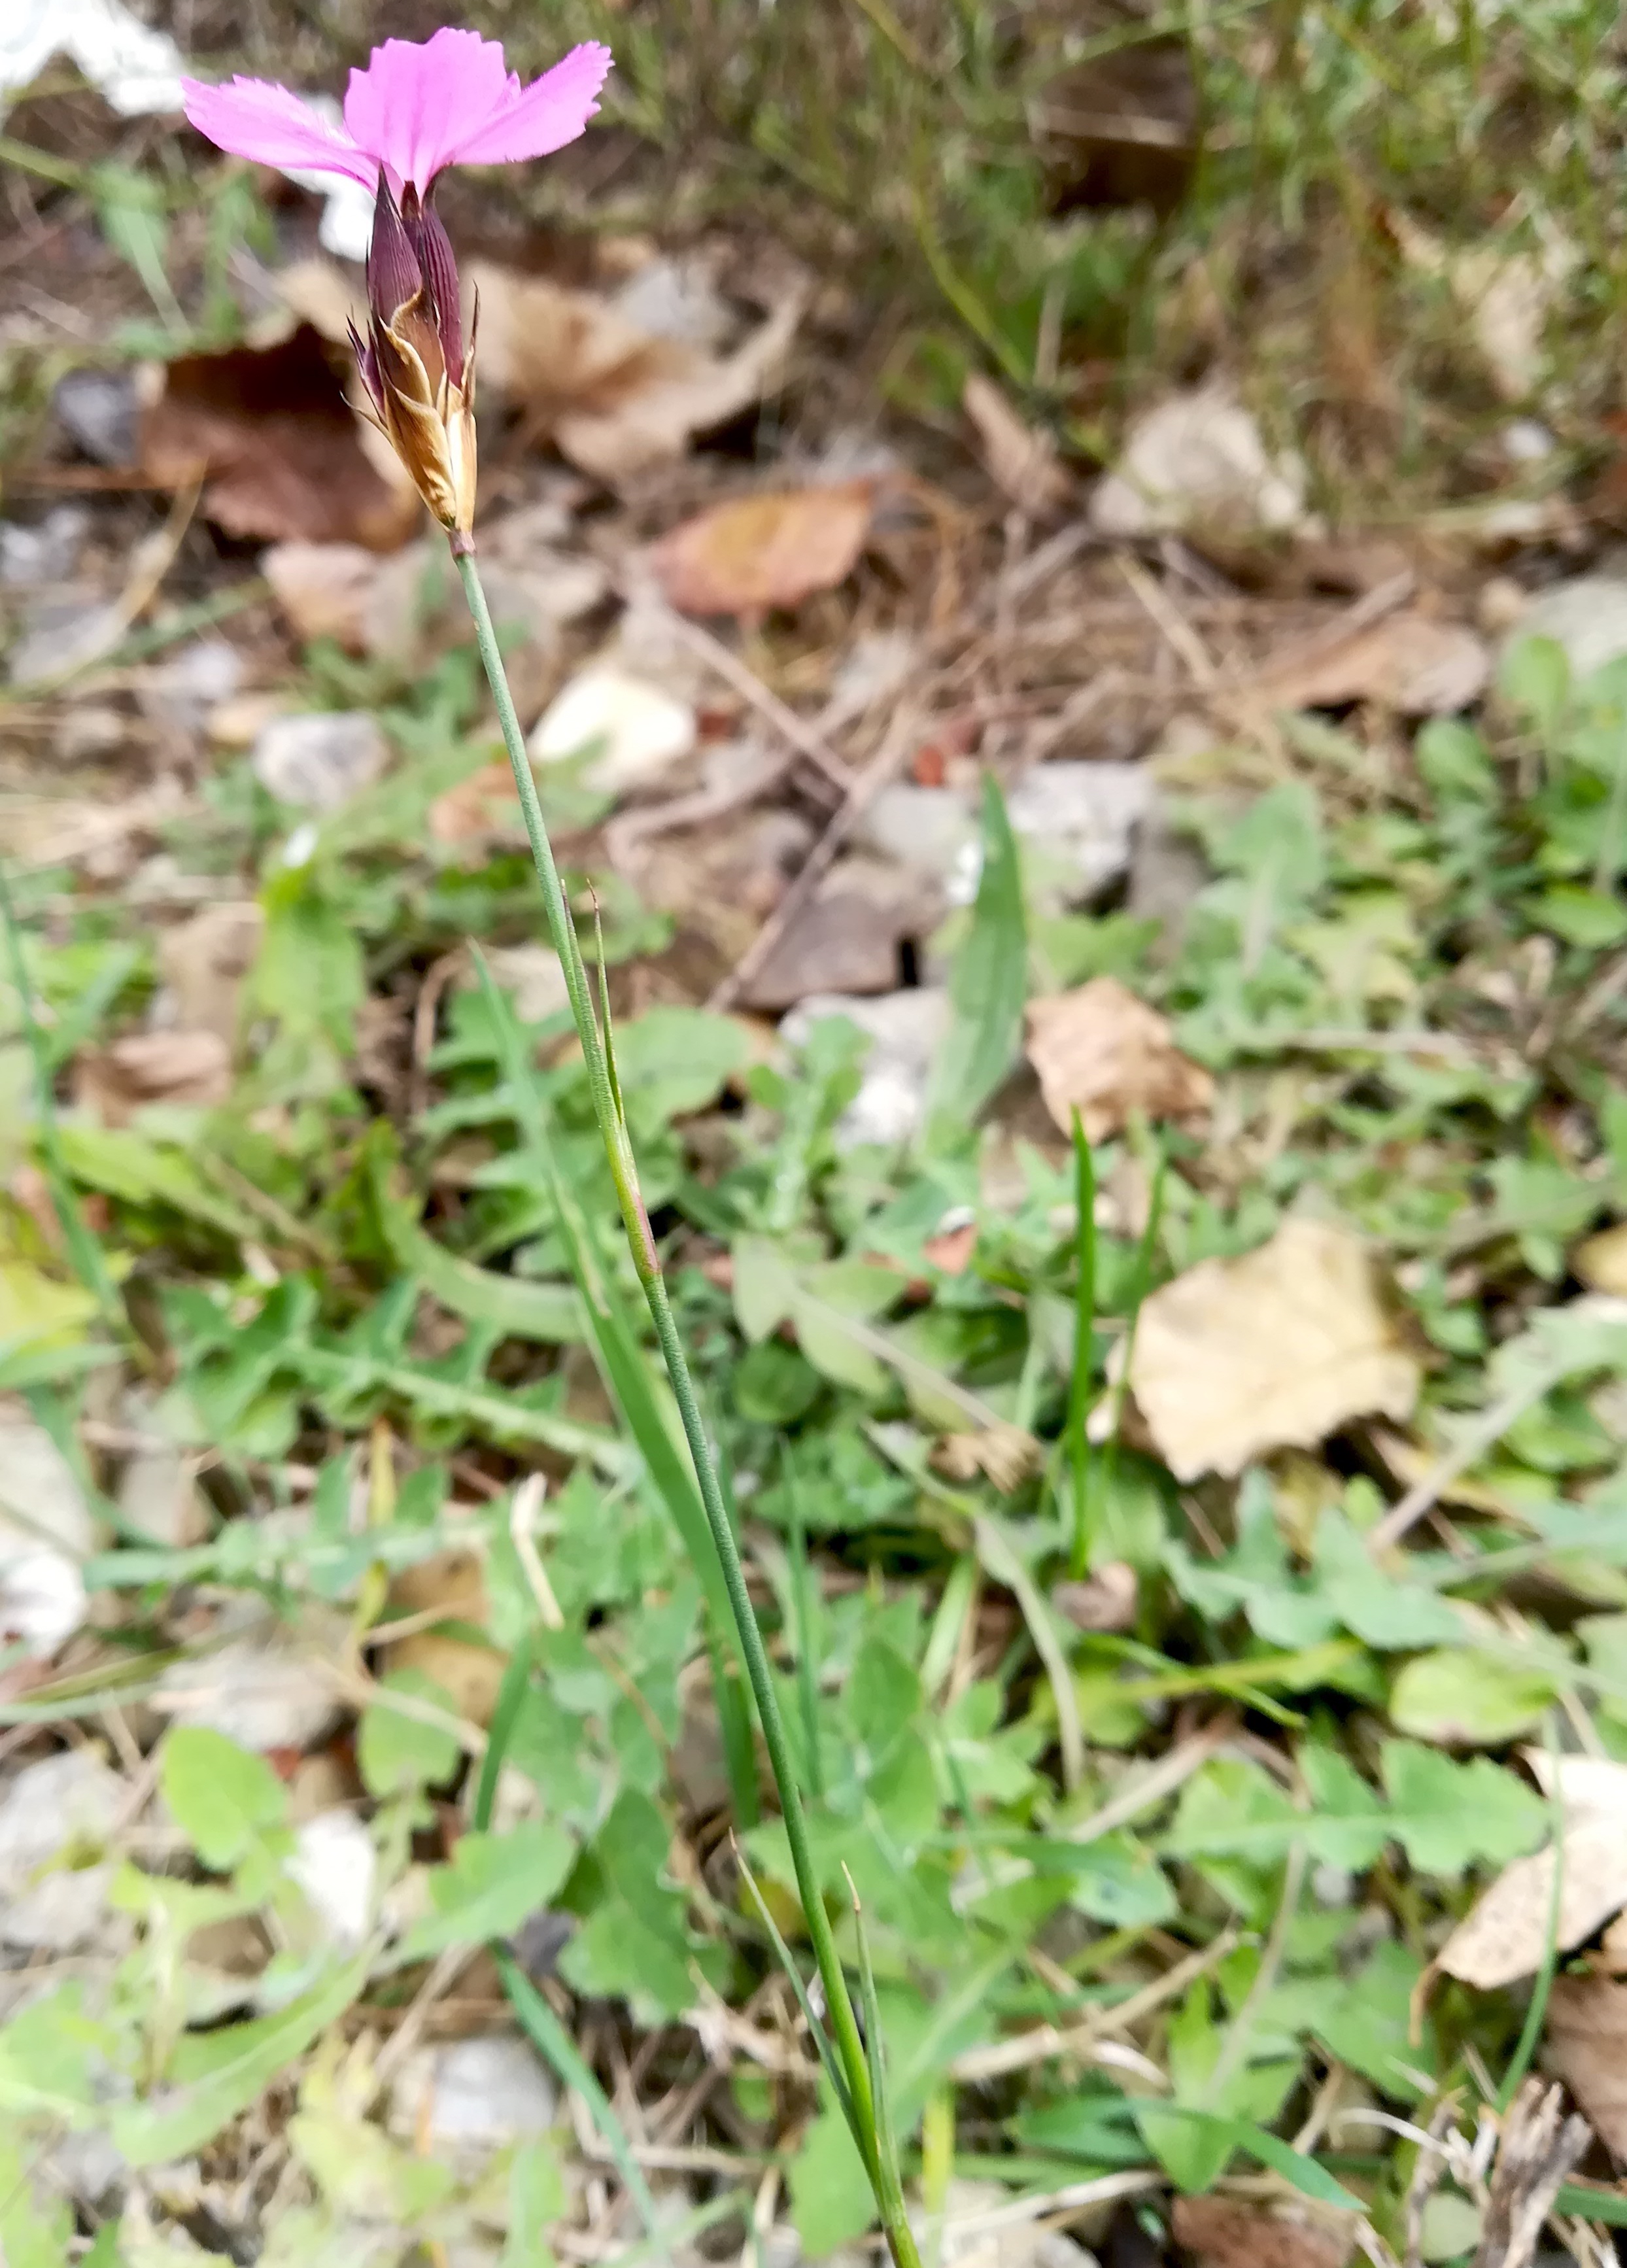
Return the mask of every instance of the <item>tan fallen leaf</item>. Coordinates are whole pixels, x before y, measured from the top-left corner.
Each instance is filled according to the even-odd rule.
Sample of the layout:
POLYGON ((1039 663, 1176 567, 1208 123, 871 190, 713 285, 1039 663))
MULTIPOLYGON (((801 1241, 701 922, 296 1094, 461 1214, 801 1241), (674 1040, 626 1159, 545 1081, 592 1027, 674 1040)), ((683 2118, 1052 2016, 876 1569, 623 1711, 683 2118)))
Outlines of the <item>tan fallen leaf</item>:
POLYGON ((1074 1626, 1088 1632, 1116 1632, 1134 1628, 1138 1606, 1138 1583, 1135 1570, 1125 1562, 1103 1563, 1086 1580, 1057 1583, 1049 1594, 1054 1606, 1074 1626))
POLYGON ((257 955, 265 922, 264 909, 254 901, 238 901, 207 906, 162 938, 158 950, 159 967, 165 981, 173 995, 176 1024, 182 1032, 213 1034, 229 1049, 235 1043, 241 986, 257 955))
POLYGON ((874 492, 872 482, 858 480, 750 496, 714 506, 681 523, 649 551, 648 561, 667 601, 681 612, 698 615, 751 615, 792 607, 844 581, 858 562, 871 525, 874 492))
POLYGON ((141 468, 160 486, 183 490, 202 475, 204 512, 232 534, 276 541, 345 541, 387 551, 406 541, 423 520, 416 496, 392 470, 381 470, 364 443, 364 428, 347 401, 342 369, 314 328, 303 324, 278 345, 178 357, 163 367, 162 391, 144 414, 141 468))
POLYGON ((482 842, 497 843, 522 837, 523 827, 512 771, 505 761, 485 765, 436 798, 429 807, 427 824, 432 840, 451 849, 482 842))
MULTIPOLYGON (((434 1679, 450 1695, 460 1716, 482 1726, 490 1722, 502 1681, 504 1657, 493 1648, 436 1628, 416 1629, 390 1646, 385 1660, 390 1670, 412 1668, 434 1679)), ((432 1610, 475 1629, 485 1628, 490 1609, 480 1558, 469 1553, 447 1550, 402 1572, 391 1586, 390 1600, 403 1619, 432 1610)))
POLYGON ((1627 1222, 1618 1223, 1586 1239, 1570 1256, 1572 1270, 1590 1290, 1616 1297, 1627 1297, 1627 1222))
POLYGON ((1239 1259, 1204 1261, 1152 1294, 1140 1309, 1128 1381, 1159 1452, 1179 1480, 1190 1481, 1207 1470, 1233 1476, 1255 1456, 1283 1447, 1310 1447, 1355 1417, 1380 1413, 1402 1421, 1412 1410, 1420 1383, 1417 1361, 1397 1341, 1372 1258, 1360 1239, 1333 1225, 1291 1217, 1267 1243, 1239 1259))
POLYGON ((536 438, 551 439, 568 460, 594 476, 611 482, 681 454, 695 436, 724 423, 778 386, 806 297, 800 288, 788 289, 761 325, 725 356, 687 339, 652 335, 603 297, 477 261, 467 271, 479 303, 482 379, 508 398, 536 438))
POLYGON ((976 433, 983 461, 992 479, 1019 510, 1032 518, 1043 518, 1065 507, 1073 492, 1073 482, 1059 460, 1050 437, 1027 425, 1000 387, 982 372, 968 374, 962 393, 962 407, 976 433))
MULTIPOLYGON (((1563 1850, 1555 1941, 1562 1953, 1581 1945, 1627 1904, 1627 1765, 1587 1756, 1550 1756, 1528 1750, 1526 1760, 1548 1793, 1557 1792, 1564 1812, 1563 1850)), ((1553 1903, 1555 1851, 1551 1845, 1506 1867, 1448 1938, 1436 1959, 1443 1971, 1480 1990, 1493 1990, 1536 1972, 1545 1955, 1553 1903)))
POLYGON ((1337 706, 1354 702, 1369 702, 1403 716, 1448 715, 1467 708, 1485 689, 1491 660, 1485 644, 1472 630, 1414 611, 1393 615, 1298 660, 1291 654, 1264 665, 1251 689, 1276 708, 1296 709, 1337 706))
POLYGON ((1338 2230, 1211 2196, 1184 2196, 1174 2200, 1172 2231, 1182 2250, 1194 2256, 1200 2268, 1344 2268, 1354 2247, 1354 2228, 1338 2230))
POLYGON ((379 567, 378 554, 358 544, 288 541, 267 549, 260 565, 290 629, 303 641, 329 637, 354 653, 365 651, 370 608, 379 567))
POLYGON ((1569 2088, 1602 2141, 1619 2162, 1627 2162, 1627 1984, 1595 1975, 1555 1977, 1550 1990, 1546 2019, 1546 2058, 1550 2067, 1569 2088))
POLYGON ((935 1469, 961 1484, 985 1476, 1001 1493, 1010 1493, 1036 1468, 1043 1454, 1040 1444, 1029 1433, 1015 1426, 998 1425, 980 1431, 946 1434, 935 1444, 930 1459, 935 1469))
POLYGON ((1192 1118, 1208 1111, 1214 1087, 1210 1073, 1181 1053, 1171 1040, 1169 1021, 1112 977, 1102 976, 1066 994, 1033 1001, 1027 1008, 1027 1052, 1052 1119, 1064 1134, 1071 1132, 1072 1111, 1078 1109, 1086 1138, 1094 1143, 1121 1130, 1137 1115, 1151 1120, 1192 1118))
POLYGON ((87 1050, 77 1059, 74 1072, 75 1102, 108 1126, 124 1126, 143 1107, 158 1102, 210 1106, 225 1101, 231 1089, 231 1059, 228 1043, 215 1030, 166 1030, 130 1035, 101 1049, 87 1050))

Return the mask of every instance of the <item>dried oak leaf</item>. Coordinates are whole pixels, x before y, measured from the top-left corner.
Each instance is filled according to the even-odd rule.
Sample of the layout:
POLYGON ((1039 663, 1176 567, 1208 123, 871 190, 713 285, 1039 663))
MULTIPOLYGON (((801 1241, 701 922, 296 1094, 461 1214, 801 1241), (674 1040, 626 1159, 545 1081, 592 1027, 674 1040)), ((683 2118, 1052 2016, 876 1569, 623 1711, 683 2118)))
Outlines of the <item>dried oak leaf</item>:
POLYGON ((1568 2088, 1616 2161, 1627 2162, 1627 1984, 1595 1976, 1555 1977, 1547 2009, 1547 2063, 1568 2088))
POLYGON ((276 345, 179 357, 166 367, 163 392, 145 414, 141 441, 141 468, 160 486, 179 490, 204 476, 203 509, 209 517, 233 535, 276 541, 357 543, 374 550, 394 549, 407 541, 421 523, 422 512, 411 487, 391 473, 394 459, 372 457, 328 346, 314 328, 304 322, 276 345))
POLYGON ((1290 653, 1265 664, 1253 688, 1276 708, 1308 709, 1367 701, 1406 717, 1454 714, 1468 707, 1486 688, 1491 661, 1484 643, 1468 627, 1437 621, 1419 611, 1398 613, 1298 659, 1290 653))
POLYGON ((1128 1381, 1159 1452, 1178 1480, 1190 1481, 1207 1470, 1231 1476, 1263 1452, 1286 1447, 1311 1447, 1352 1418, 1378 1413, 1402 1421, 1412 1410, 1419 1385, 1418 1364, 1397 1340, 1380 1294, 1374 1263, 1360 1240, 1338 1226, 1290 1218, 1266 1244, 1237 1259, 1204 1261, 1152 1293, 1140 1308, 1128 1381))
POLYGON ((679 525, 649 551, 648 562, 667 601, 681 612, 696 615, 753 615, 794 606, 844 581, 859 559, 871 524, 875 493, 871 481, 857 480, 746 497, 710 507, 679 525))
POLYGON ((1186 2196, 1174 2200, 1171 2225, 1177 2244, 1204 2268, 1344 2268, 1353 2247, 1353 2235, 1279 2216, 1212 2196, 1186 2196))
MULTIPOLYGON (((1555 1942, 1562 1953, 1581 1945, 1627 1904, 1627 1766, 1609 1760, 1529 1752, 1527 1761, 1551 1793, 1555 1785, 1564 1813, 1563 1854, 1555 1942)), ((1506 1866, 1448 1938, 1436 1959, 1443 1971, 1480 1990, 1496 1989, 1536 1972, 1544 1956, 1550 1922, 1556 1853, 1551 1846, 1506 1866)))
POLYGON ((231 1086, 230 1046, 216 1030, 171 1030, 131 1035, 100 1049, 85 1051, 77 1060, 74 1071, 75 1102, 108 1126, 124 1126, 142 1107, 158 1102, 211 1106, 225 1100, 231 1086))
POLYGON ((1071 1112, 1077 1108, 1086 1138, 1093 1143, 1119 1131, 1137 1114, 1149 1119, 1189 1118, 1206 1112, 1213 1096, 1211 1076, 1174 1048, 1167 1020, 1112 977, 1101 976, 1066 994, 1034 1001, 1028 1007, 1027 1053, 1052 1118, 1064 1134, 1071 1130, 1071 1112))
POLYGON ((762 322, 730 353, 722 356, 689 340, 651 335, 604 298, 479 261, 469 270, 480 308, 480 366, 482 380, 509 398, 534 437, 549 439, 578 468, 609 482, 680 456, 696 436, 724 423, 777 387, 806 298, 801 287, 787 290, 762 322))
POLYGON ((1001 388, 980 372, 968 376, 962 393, 962 407, 977 436, 983 461, 992 479, 1019 510, 1031 518, 1043 518, 1065 507, 1073 492, 1073 482, 1060 461, 1049 436, 1029 426, 1012 406, 1001 388))

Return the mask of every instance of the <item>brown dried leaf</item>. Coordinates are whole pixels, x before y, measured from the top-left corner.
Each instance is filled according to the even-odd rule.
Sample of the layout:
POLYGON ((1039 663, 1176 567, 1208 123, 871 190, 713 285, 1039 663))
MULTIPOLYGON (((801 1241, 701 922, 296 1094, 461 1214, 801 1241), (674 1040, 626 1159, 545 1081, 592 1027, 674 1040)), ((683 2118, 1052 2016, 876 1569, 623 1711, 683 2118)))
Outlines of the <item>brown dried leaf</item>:
POLYGON ((240 988, 257 955, 264 925, 264 910, 255 901, 225 902, 203 909, 161 939, 158 955, 161 972, 174 997, 177 1022, 182 1032, 211 1032, 230 1049, 236 1039, 240 988))
POLYGON ((1067 994, 1029 1004, 1027 1053, 1052 1118, 1064 1133, 1071 1132, 1071 1110, 1078 1108, 1086 1138, 1093 1143, 1119 1131, 1137 1114, 1151 1119, 1189 1118, 1206 1112, 1213 1094, 1211 1076, 1174 1047, 1167 1020, 1112 977, 1101 976, 1067 994))
MULTIPOLYGON (((1609 1760, 1528 1753, 1532 1771, 1551 1791, 1556 1776, 1564 1821, 1556 1943, 1562 1953, 1581 1945, 1627 1904, 1627 1766, 1609 1760)), ((1451 1934, 1436 1959, 1445 1972, 1480 1990, 1496 1989, 1535 1972, 1545 1955, 1552 1904, 1555 1856, 1552 1846, 1508 1865, 1451 1934)))
POLYGON ((161 486, 181 489, 205 475, 204 512, 232 534, 270 540, 358 543, 375 550, 391 550, 407 541, 421 523, 421 507, 403 475, 398 482, 371 457, 328 348, 313 327, 303 323, 277 345, 180 357, 166 365, 162 394, 145 414, 141 446, 142 470, 161 486))
POLYGON ((1177 2243, 1204 2268, 1344 2268, 1353 2248, 1353 2234, 1270 2213, 1213 2196, 1186 2196, 1174 2199, 1171 2226, 1177 2243))
POLYGON ((482 261, 470 269, 480 307, 480 366, 482 378, 520 408, 531 432, 551 440, 579 468, 609 482, 681 454, 695 436, 722 424, 777 387, 806 302, 800 288, 788 290, 759 328, 724 357, 690 342, 649 334, 599 296, 482 261))
POLYGON ((1084 1580, 1061 1582, 1053 1587, 1050 1594, 1053 1606, 1079 1630, 1096 1632, 1118 1632, 1134 1628, 1138 1603, 1138 1584, 1136 1572, 1127 1562, 1106 1562, 1084 1580))
POLYGON ((428 812, 428 828, 433 841, 451 848, 482 841, 498 842, 521 838, 522 824, 512 771, 505 762, 488 764, 435 798, 428 812))
POLYGON ((969 373, 962 392, 962 407, 977 436, 983 461, 992 479, 1020 512, 1032 518, 1043 518, 1064 508, 1073 494, 1073 482, 1058 459, 1051 437, 1029 426, 1011 404, 1002 389, 982 372, 969 373))
POLYGON ((75 1102, 108 1126, 124 1126, 142 1107, 158 1102, 211 1106, 225 1100, 231 1086, 230 1048, 225 1041, 213 1030, 166 1030, 126 1036, 101 1050, 88 1050, 77 1059, 74 1072, 75 1102))
POLYGON ((270 547, 261 556, 261 570, 291 629, 303 642, 328 637, 354 653, 366 649, 371 604, 380 565, 377 553, 357 544, 290 541, 270 547))
POLYGON ((793 607, 815 593, 836 587, 851 572, 864 548, 873 510, 873 483, 859 480, 745 497, 711 507, 681 524, 650 551, 648 559, 667 602, 684 613, 751 615, 793 607))
POLYGON ((1619 2161, 1627 2161, 1627 1984, 1595 1976, 1556 1977, 1551 1986, 1547 2014, 1547 2060, 1578 2101, 1601 2138, 1619 2161))
POLYGON ((1378 1412, 1402 1421, 1414 1405, 1419 1383, 1417 1361, 1398 1344, 1382 1300, 1373 1260, 1360 1240, 1335 1226, 1290 1218, 1267 1243, 1239 1259, 1205 1261, 1150 1295, 1140 1310, 1128 1381, 1158 1449, 1179 1481, 1190 1481, 1207 1470, 1231 1476, 1264 1451, 1287 1447, 1312 1447, 1349 1419, 1378 1412))
POLYGON ((1290 653, 1265 665, 1253 688, 1274 707, 1299 709, 1336 706, 1367 701, 1403 716, 1448 715, 1464 710, 1484 690, 1491 671, 1491 657, 1483 641, 1470 630, 1412 611, 1395 614, 1319 651, 1296 658, 1290 653))
POLYGON ((929 1462, 947 1477, 963 1483, 984 1476, 1000 1493, 1012 1493, 1041 1462, 1043 1452, 1036 1440, 1020 1428, 1002 1425, 982 1431, 946 1435, 935 1444, 929 1462))

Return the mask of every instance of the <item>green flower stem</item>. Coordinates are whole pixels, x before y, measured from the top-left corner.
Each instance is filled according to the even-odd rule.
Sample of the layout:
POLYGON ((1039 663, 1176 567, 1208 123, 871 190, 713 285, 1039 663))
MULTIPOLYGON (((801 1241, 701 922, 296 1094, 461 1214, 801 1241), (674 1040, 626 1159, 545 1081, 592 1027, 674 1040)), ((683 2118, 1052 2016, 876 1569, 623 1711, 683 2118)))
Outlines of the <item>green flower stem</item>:
POLYGON ((644 1293, 681 1419, 713 1543, 719 1561, 779 1798, 801 1904, 823 1988, 831 2030, 855 2112, 855 2138, 874 2189, 897 2268, 920 2268, 914 2236, 900 2206, 884 2198, 877 2118, 866 2053, 822 1897, 778 1702, 692 1379, 674 1320, 639 1185, 613 1068, 591 997, 587 973, 541 811, 529 759, 475 558, 454 543, 454 553, 512 771, 542 897, 548 933, 561 965, 587 1073, 590 1091, 636 1271, 644 1293))

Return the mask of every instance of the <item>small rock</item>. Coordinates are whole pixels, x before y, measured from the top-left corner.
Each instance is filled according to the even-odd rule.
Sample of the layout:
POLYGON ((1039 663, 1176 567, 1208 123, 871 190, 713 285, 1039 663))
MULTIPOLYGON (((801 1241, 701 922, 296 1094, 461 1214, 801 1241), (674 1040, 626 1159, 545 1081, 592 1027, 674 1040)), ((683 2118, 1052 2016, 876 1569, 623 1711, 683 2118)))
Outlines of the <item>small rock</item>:
POLYGON ((119 710, 105 704, 75 703, 62 715, 54 735, 53 747, 55 756, 65 765, 95 764, 114 756, 124 746, 129 736, 129 720, 119 710))
POLYGON ((1536 594, 1508 635, 1504 650, 1526 638, 1538 636, 1556 640, 1566 652, 1573 681, 1580 682, 1627 652, 1627 578, 1601 574, 1569 578, 1536 594))
POLYGON ((285 804, 320 813, 335 813, 379 777, 388 765, 389 750, 382 731, 372 716, 362 712, 311 713, 277 717, 262 727, 250 758, 255 776, 270 794, 285 804))
POLYGON ((1306 526, 1307 474, 1303 462, 1292 454, 1270 455, 1254 417, 1225 385, 1209 385, 1161 401, 1131 425, 1115 470, 1100 481, 1090 499, 1089 518, 1101 534, 1126 539, 1192 530, 1240 540, 1254 534, 1284 532, 1306 526))
POLYGON ((792 919, 740 998, 742 1006, 764 1012, 783 1012, 810 993, 880 994, 897 986, 901 941, 933 925, 933 909, 924 903, 918 883, 897 865, 857 855, 837 860, 814 898, 792 919))
POLYGON ((30 1655, 41 1659, 54 1653, 83 1623, 88 1604, 78 1564, 94 1546, 91 1516, 78 1483, 48 1432, 20 1416, 0 1415, 0 1632, 23 1645, 30 1655))
POLYGON ((40 585, 64 582, 73 574, 91 521, 87 508, 82 504, 66 503, 57 505, 36 526, 0 523, 0 585, 37 589, 40 585))
POLYGON ((458 2154, 483 2153, 546 2133, 554 2122, 558 2106, 555 2088, 526 2042, 511 2033, 473 2036, 421 2051, 409 2059, 394 2088, 390 2124, 432 2149, 438 2146, 458 2154))
POLYGON ((93 1748, 70 1749, 26 1768, 0 1793, 0 1938, 11 1946, 63 1954, 94 1937, 103 1916, 111 1867, 75 1867, 56 1863, 73 1857, 86 1845, 100 1847, 116 1823, 128 1796, 124 1783, 93 1748))
POLYGON ((207 1507, 196 1484, 193 1460, 180 1447, 158 1435, 154 1411, 144 1395, 127 1394, 122 1411, 123 1423, 149 1438, 151 1443, 132 1454, 122 1469, 116 1490, 116 1502, 123 1518, 143 1536, 159 1548, 181 1549, 198 1543, 209 1535, 210 1524, 207 1507))
POLYGON ((845 1017, 871 1037, 872 1044, 862 1064, 860 1090, 836 1127, 835 1139, 842 1150, 869 1142, 893 1148, 909 1139, 922 1126, 931 1071, 950 1020, 947 993, 932 988, 917 988, 867 998, 814 994, 803 999, 779 1022, 780 1035, 792 1047, 801 1047, 815 1023, 832 1017, 845 1017))
POLYGON ((285 1870, 304 1893, 318 1919, 327 1941, 347 1949, 360 1948, 373 1925, 379 1867, 378 1850, 365 1825, 351 1810, 343 1808, 328 1810, 304 1821, 295 1830, 295 1848, 285 1870))
POLYGON ((161 1674, 154 1697, 155 1707, 175 1722, 208 1727, 257 1753, 282 1748, 301 1752, 314 1746, 335 1725, 341 1712, 324 1670, 343 1642, 348 1625, 342 1617, 306 1608, 297 1628, 283 1624, 260 1610, 248 1610, 247 1625, 211 1651, 173 1663, 161 1674))
POLYGON ((227 639, 217 637, 199 639, 183 647, 145 681, 138 696, 143 711, 155 722, 189 735, 202 732, 209 713, 239 692, 245 674, 243 656, 227 639))
POLYGON ((58 381, 52 396, 52 409, 59 423, 85 454, 99 464, 121 468, 133 464, 136 456, 140 405, 134 366, 125 365, 114 369, 83 368, 69 372, 58 381))
POLYGON ((655 781, 690 752, 696 741, 696 714, 688 703, 618 666, 600 662, 582 671, 556 696, 532 733, 528 747, 534 761, 542 765, 586 756, 585 784, 600 793, 619 794, 655 781))
POLYGON ((125 629, 123 615, 116 602, 98 600, 80 592, 42 596, 31 607, 9 658, 11 681, 18 686, 54 678, 96 661, 116 645, 125 629))
POLYGON ((1030 893, 1042 905, 1049 899, 1055 910, 1087 905, 1130 868, 1136 831, 1152 806, 1154 784, 1147 767, 1137 762, 1059 761, 1034 766, 1012 790, 1006 805, 1013 830, 1024 840, 1028 856, 1030 893))
POLYGON ((968 880, 975 889, 977 856, 977 825, 970 797, 953 788, 897 783, 884 788, 872 801, 858 830, 857 840, 863 845, 939 883, 949 899, 962 902, 968 896, 968 880))

